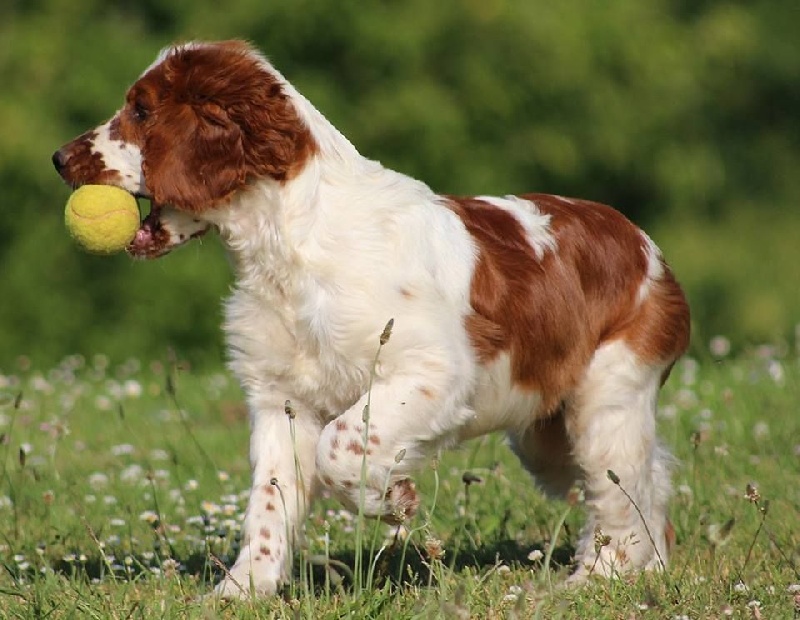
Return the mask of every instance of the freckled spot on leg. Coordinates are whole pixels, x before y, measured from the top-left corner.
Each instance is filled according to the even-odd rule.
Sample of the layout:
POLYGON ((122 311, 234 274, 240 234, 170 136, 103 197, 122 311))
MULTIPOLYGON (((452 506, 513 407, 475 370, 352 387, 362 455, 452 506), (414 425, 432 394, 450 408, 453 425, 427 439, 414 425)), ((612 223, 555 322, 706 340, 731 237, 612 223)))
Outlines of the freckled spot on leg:
POLYGON ((428 360, 420 361, 420 366, 425 369, 434 373, 438 373, 443 372, 444 368, 443 364, 435 361, 428 360))
POLYGON ((257 555, 254 559, 254 561, 261 561, 262 559, 263 558, 259 555, 257 555))
POLYGON ((354 483, 352 481, 346 480, 342 482, 342 486, 346 489, 351 489, 354 487, 354 483))
POLYGON ((260 556, 271 556, 271 551, 267 546, 263 545, 259 548, 260 556))
POLYGON ((331 450, 335 450, 339 448, 340 447, 340 443, 338 437, 334 437, 330 443, 330 446, 331 450))
POLYGON ((436 395, 434 390, 429 387, 425 386, 421 386, 416 389, 427 399, 430 400, 434 400, 436 395))
POLYGON ((409 300, 414 299, 415 296, 408 289, 404 287, 399 287, 399 291, 402 297, 409 300))
POLYGON ((325 474, 322 478, 323 483, 327 486, 333 486, 333 481, 331 477, 325 474))
POLYGON ((265 539, 268 540, 271 538, 271 534, 269 530, 265 527, 262 527, 259 532, 260 536, 265 539))
POLYGON ((369 442, 370 443, 376 446, 380 445, 380 438, 375 434, 370 434, 368 438, 369 442))
POLYGON ((264 484, 262 488, 265 493, 270 496, 275 494, 275 487, 270 484, 264 484))
POLYGON ((676 533, 671 521, 667 520, 665 528, 665 537, 668 551, 672 551, 674 549, 676 542, 676 533))
POLYGON ((265 510, 270 511, 274 511, 275 509, 275 507, 273 503, 272 502, 268 502, 266 505, 265 510))
POLYGON ((338 458, 336 453, 332 451, 329 454, 329 460, 333 461, 338 459, 336 458, 338 458))
POLYGON ((362 425, 356 425, 355 430, 356 433, 360 435, 363 433, 363 429, 364 430, 362 425))
POLYGON ((352 439, 346 446, 346 450, 356 455, 364 455, 364 450, 360 443, 352 439))
POLYGON ((347 425, 346 421, 340 418, 336 420, 335 425, 336 430, 342 432, 347 430, 347 425))

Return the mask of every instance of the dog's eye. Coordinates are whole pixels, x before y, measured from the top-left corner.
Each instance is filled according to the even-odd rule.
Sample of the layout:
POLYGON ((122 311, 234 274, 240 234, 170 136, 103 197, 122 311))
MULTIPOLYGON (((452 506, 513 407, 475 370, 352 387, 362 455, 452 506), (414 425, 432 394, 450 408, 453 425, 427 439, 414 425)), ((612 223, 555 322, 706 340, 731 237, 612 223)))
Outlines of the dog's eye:
POLYGON ((149 116, 149 110, 142 104, 137 102, 134 105, 132 114, 134 119, 138 122, 142 122, 146 121, 149 116))

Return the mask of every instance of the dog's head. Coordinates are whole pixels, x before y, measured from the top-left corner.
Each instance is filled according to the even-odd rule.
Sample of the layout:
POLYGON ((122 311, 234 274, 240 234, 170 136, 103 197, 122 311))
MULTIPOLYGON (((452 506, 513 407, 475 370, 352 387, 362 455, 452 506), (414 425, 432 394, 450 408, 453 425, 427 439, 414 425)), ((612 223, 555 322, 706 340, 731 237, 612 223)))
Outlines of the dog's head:
POLYGON ((314 140, 286 90, 286 83, 267 61, 245 43, 234 41, 217 43, 193 43, 165 49, 128 91, 124 106, 107 122, 68 143, 53 154, 54 166, 67 183, 74 187, 86 184, 110 184, 151 200, 152 208, 128 250, 136 257, 159 257, 211 227, 203 213, 222 206, 253 180, 268 178, 280 183, 293 179, 316 149, 314 140))

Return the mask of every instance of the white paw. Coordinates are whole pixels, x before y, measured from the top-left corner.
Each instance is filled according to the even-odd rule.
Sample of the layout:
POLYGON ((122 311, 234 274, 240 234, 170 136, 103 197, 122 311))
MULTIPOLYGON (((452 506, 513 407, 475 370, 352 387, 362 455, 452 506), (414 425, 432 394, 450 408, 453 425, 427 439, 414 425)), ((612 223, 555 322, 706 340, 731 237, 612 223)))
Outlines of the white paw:
POLYGON ((279 577, 263 571, 243 569, 241 564, 237 563, 223 579, 217 584, 211 597, 223 599, 247 599, 274 595, 282 584, 279 577))
POLYGON ((386 508, 383 517, 384 521, 391 525, 400 525, 415 515, 419 507, 420 501, 414 482, 410 479, 406 478, 395 482, 387 491, 385 496, 386 508))

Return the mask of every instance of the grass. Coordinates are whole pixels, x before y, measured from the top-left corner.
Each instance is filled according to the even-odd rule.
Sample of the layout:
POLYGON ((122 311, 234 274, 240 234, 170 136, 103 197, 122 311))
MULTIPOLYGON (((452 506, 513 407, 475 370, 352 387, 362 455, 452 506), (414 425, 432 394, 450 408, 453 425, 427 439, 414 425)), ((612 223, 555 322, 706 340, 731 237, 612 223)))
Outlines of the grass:
POLYGON ((224 372, 199 376, 173 362, 143 365, 134 360, 113 368, 103 356, 88 360, 72 356, 51 370, 30 369, 26 360, 0 378, 0 618, 321 618, 355 617, 430 618, 800 618, 800 359, 797 352, 767 346, 729 360, 719 340, 714 346, 720 358, 704 361, 684 360, 676 368, 662 396, 661 434, 678 458, 671 515, 679 540, 667 572, 594 583, 579 589, 560 589, 583 518, 579 493, 568 502, 545 501, 498 436, 489 436, 442 455, 416 478, 424 500, 418 516, 396 531, 346 512, 330 499, 315 505, 296 564, 297 579, 280 596, 254 603, 200 600, 236 554, 249 483, 247 420, 238 389, 224 372))

